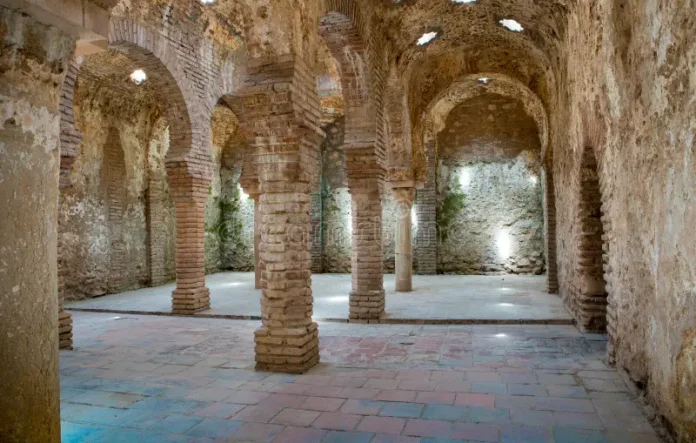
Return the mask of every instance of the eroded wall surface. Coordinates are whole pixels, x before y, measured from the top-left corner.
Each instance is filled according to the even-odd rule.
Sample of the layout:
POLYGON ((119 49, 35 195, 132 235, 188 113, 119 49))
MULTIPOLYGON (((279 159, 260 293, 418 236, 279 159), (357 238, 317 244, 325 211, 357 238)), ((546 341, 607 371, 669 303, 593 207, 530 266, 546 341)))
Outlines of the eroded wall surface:
POLYGON ((499 273, 540 274, 545 270, 542 192, 540 180, 540 146, 536 122, 525 111, 522 103, 514 99, 489 93, 466 101, 453 109, 447 118, 445 127, 438 136, 437 185, 438 272, 449 274, 495 274, 499 273))
POLYGON ((605 240, 605 274, 609 299, 608 326, 610 337, 610 357, 634 379, 647 389, 648 396, 657 406, 658 414, 665 417, 682 442, 696 441, 696 265, 696 71, 696 4, 692 2, 578 2, 569 19, 569 29, 565 44, 574 50, 565 54, 567 66, 559 72, 559 83, 568 86, 558 90, 558 102, 554 113, 553 162, 556 184, 558 228, 558 256, 560 292, 567 299, 576 297, 582 276, 577 273, 582 232, 580 208, 582 155, 585 148, 593 148, 597 155, 605 240))
POLYGON ((544 269, 543 215, 541 189, 538 180, 538 164, 534 154, 527 151, 517 158, 508 162, 449 163, 441 160, 438 165, 438 222, 440 237, 438 252, 438 272, 446 274, 491 274, 504 273, 527 274, 541 274, 544 269))
POLYGON ((161 122, 160 111, 150 100, 146 92, 129 95, 93 74, 86 66, 78 79, 75 93, 74 110, 77 126, 83 135, 78 154, 68 176, 68 185, 61 189, 59 216, 60 271, 65 298, 77 299, 124 291, 150 285, 164 283, 173 278, 175 213, 169 196, 164 161, 168 145, 167 125, 161 122), (153 263, 158 270, 153 280, 152 271, 153 263))
POLYGON ((219 106, 213 112, 212 127, 213 141, 212 145, 213 177, 210 187, 204 215, 205 223, 205 240, 206 274, 222 271, 254 271, 254 202, 240 186, 239 182, 246 152, 244 143, 236 117, 229 109, 219 106))

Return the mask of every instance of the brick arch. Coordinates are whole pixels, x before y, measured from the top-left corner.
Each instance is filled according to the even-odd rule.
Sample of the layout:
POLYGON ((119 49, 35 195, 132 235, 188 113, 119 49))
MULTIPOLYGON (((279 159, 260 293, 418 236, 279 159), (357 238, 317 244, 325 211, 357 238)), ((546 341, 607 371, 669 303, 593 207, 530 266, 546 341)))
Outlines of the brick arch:
POLYGON ((330 52, 338 64, 345 106, 346 127, 345 132, 345 144, 347 148, 359 148, 366 145, 375 145, 379 128, 375 101, 372 95, 372 85, 368 52, 360 33, 352 20, 340 12, 329 11, 320 21, 320 33, 326 42, 330 52))
POLYGON ((352 289, 350 293, 350 318, 354 320, 378 319, 384 312, 384 304, 382 245, 382 197, 386 163, 384 107, 383 101, 386 77, 383 72, 385 47, 369 30, 368 23, 355 2, 348 0, 327 0, 326 12, 319 22, 319 30, 339 68, 344 104, 345 123, 344 142, 346 173, 351 200, 352 220, 352 289))
POLYGON ((540 141, 542 148, 542 152, 545 152, 548 142, 549 127, 547 114, 544 104, 538 96, 520 81, 504 75, 495 73, 476 73, 462 78, 458 81, 451 84, 448 88, 433 99, 426 108, 414 129, 414 141, 418 138, 422 139, 422 134, 417 137, 427 125, 431 125, 433 131, 438 132, 444 129, 446 119, 450 111, 460 103, 484 93, 493 93, 513 98, 522 102, 526 111, 535 121, 539 130, 540 141), (478 80, 482 78, 488 79, 488 84, 483 84, 478 80))
POLYGON ((153 86, 165 117, 170 126, 170 147, 166 158, 167 168, 185 169, 188 175, 209 179, 211 174, 210 135, 208 118, 199 118, 210 113, 205 111, 203 100, 195 94, 194 89, 183 70, 175 47, 160 33, 140 24, 126 19, 112 18, 110 22, 109 37, 109 47, 124 54, 147 73, 149 83, 153 86))
POLYGON ((541 99, 523 83, 504 74, 492 73, 476 73, 464 77, 453 83, 430 102, 414 125, 412 131, 413 157, 428 159, 421 168, 414 164, 414 173, 418 179, 434 183, 434 171, 435 147, 426 145, 426 138, 434 138, 444 127, 449 112, 462 102, 484 93, 494 93, 513 98, 522 102, 526 111, 535 121, 538 128, 542 152, 539 155, 546 160, 544 168, 544 206, 547 271, 547 289, 550 294, 558 292, 556 249, 556 225, 555 194, 551 153, 549 147, 549 127, 547 111, 541 99), (488 83, 482 84, 479 80, 487 77, 488 83), (425 177, 417 177, 424 172, 425 177))
POLYGON ((417 161, 413 156, 411 138, 411 125, 407 102, 406 90, 396 71, 392 69, 388 80, 384 98, 385 112, 385 120, 387 131, 387 176, 389 182, 413 180, 413 171, 412 162, 417 161))
MULTIPOLYGON (((246 193, 256 199, 259 193, 259 179, 257 167, 254 161, 254 154, 253 147, 247 143, 242 170, 239 181, 241 187, 246 193)), ((240 117, 244 116, 244 103, 240 97, 232 94, 228 94, 221 97, 218 101, 216 106, 223 106, 229 109, 236 117, 241 130, 244 130, 244 125, 248 125, 251 123, 240 117)))

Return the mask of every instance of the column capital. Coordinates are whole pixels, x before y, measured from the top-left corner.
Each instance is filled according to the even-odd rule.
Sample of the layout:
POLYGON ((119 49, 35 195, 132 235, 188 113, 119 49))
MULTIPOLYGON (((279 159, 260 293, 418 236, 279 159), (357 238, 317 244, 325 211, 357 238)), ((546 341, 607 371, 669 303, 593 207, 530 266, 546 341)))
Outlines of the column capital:
POLYGON ((393 194, 396 201, 401 204, 408 204, 409 206, 413 205, 415 199, 415 195, 416 187, 392 187, 391 189, 393 194))

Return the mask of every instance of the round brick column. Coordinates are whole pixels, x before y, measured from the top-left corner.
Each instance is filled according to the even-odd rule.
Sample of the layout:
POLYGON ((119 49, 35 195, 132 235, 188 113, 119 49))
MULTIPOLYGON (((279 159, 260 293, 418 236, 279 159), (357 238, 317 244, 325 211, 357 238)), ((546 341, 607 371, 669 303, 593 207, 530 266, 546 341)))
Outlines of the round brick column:
POLYGON ((287 55, 273 59, 263 58, 250 60, 247 66, 247 83, 230 102, 250 145, 249 163, 252 167, 242 174, 242 185, 251 196, 257 193, 252 191, 258 184, 258 208, 255 207, 256 229, 260 236, 257 250, 262 292, 261 299, 262 326, 254 332, 256 370, 292 373, 303 373, 319 363, 318 326, 312 319, 313 303, 311 284, 311 195, 318 173, 319 145, 324 135, 317 123, 318 96, 315 89, 314 78, 302 59, 293 55, 287 55))
POLYGON ((412 291, 412 265, 413 261, 412 242, 412 227, 411 212, 415 196, 415 188, 410 187, 406 188, 392 188, 397 204, 397 216, 395 246, 395 288, 397 292, 408 292, 412 291))

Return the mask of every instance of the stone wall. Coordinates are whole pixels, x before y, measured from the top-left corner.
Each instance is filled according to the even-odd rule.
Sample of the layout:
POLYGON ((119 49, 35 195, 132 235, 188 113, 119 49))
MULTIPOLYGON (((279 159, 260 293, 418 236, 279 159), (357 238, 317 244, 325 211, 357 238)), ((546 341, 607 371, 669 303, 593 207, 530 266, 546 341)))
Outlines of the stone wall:
POLYGON ((448 274, 493 274, 502 273, 541 274, 544 269, 543 211, 541 189, 538 179, 539 172, 535 154, 525 151, 517 159, 506 162, 477 162, 465 163, 438 161, 438 221, 439 235, 438 258, 438 272, 448 274))
POLYGON ((235 115, 226 107, 218 106, 213 113, 212 129, 213 135, 213 179, 211 183, 205 210, 205 238, 206 272, 211 273, 222 271, 254 271, 254 201, 244 192, 239 183, 246 152, 246 146, 235 115))
MULTIPOLYGON (((62 289, 67 298, 76 299, 114 293, 169 281, 174 277, 174 241, 175 215, 169 194, 164 171, 164 160, 168 147, 168 133, 166 125, 161 122, 159 109, 152 103, 147 91, 138 91, 124 98, 126 90, 111 86, 87 67, 82 69, 75 92, 74 114, 83 138, 61 191, 59 214, 59 262, 62 289)), ((112 55, 106 54, 90 62, 100 64, 112 55)), ((111 61, 118 63, 117 57, 111 61)))
MULTIPOLYGON (((556 130, 552 139, 557 218, 559 291, 571 306, 582 295, 581 240, 586 218, 583 212, 583 157, 588 148, 595 150, 600 195, 606 289, 608 294, 607 327, 610 339, 609 358, 639 384, 681 442, 696 441, 696 311, 696 146, 696 72, 693 68, 696 57, 696 5, 692 2, 598 2, 577 2, 568 21, 570 25, 564 44, 571 47, 558 74, 558 98, 552 118, 556 130)), ((579 323, 584 325, 586 317, 578 317, 579 323)))
POLYGON ((457 105, 447 116, 445 126, 437 138, 437 217, 438 239, 438 272, 450 274, 494 274, 501 273, 542 274, 545 266, 543 191, 541 181, 539 130, 535 121, 526 111, 522 101, 491 93, 485 93, 457 105))

